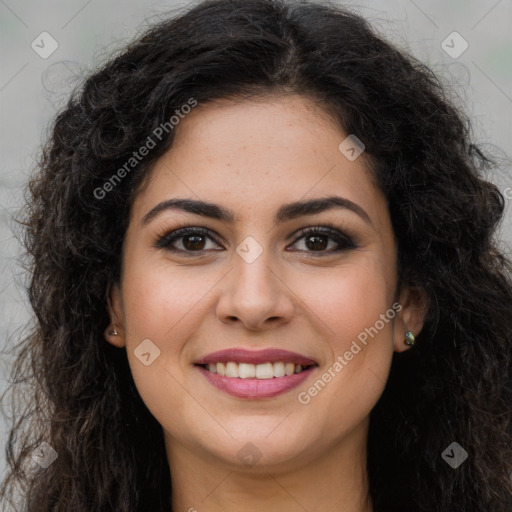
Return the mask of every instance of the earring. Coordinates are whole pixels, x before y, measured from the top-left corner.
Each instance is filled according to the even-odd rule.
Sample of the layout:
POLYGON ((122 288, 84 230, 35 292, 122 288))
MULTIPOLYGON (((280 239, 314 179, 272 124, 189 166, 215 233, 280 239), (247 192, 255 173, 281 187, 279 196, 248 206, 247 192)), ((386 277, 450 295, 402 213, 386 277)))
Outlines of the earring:
POLYGON ((409 346, 413 346, 415 343, 415 337, 413 333, 408 329, 404 321, 403 324, 405 331, 405 344, 407 344, 409 346))
POLYGON ((405 334, 405 343, 410 346, 414 345, 415 343, 415 337, 411 331, 407 331, 405 334))
POLYGON ((114 336, 118 336, 118 334, 117 330, 113 329, 109 331, 109 334, 114 336))

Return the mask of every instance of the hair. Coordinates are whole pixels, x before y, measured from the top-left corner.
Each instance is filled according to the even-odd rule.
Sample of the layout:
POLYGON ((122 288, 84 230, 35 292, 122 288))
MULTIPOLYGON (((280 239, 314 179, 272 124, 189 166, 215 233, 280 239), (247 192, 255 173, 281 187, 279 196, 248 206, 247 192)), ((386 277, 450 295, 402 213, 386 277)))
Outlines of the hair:
POLYGON ((23 222, 30 275, 29 298, 35 314, 34 326, 20 344, 9 390, 15 415, 6 448, 9 470, 0 491, 1 498, 15 507, 16 492, 21 493, 24 512, 117 510, 162 512, 171 510, 171 481, 161 427, 143 403, 133 381, 126 354, 105 341, 104 330, 110 323, 105 301, 110 287, 120 279, 122 244, 133 200, 147 179, 156 160, 173 145, 174 130, 168 129, 160 141, 153 134, 192 98, 201 105, 217 100, 299 94, 321 104, 348 134, 355 134, 364 144, 372 175, 386 196, 397 242, 399 282, 424 291, 430 302, 423 329, 413 349, 394 355, 385 390, 371 413, 367 457, 370 492, 374 510, 510 512, 512 501, 512 378, 512 267, 494 237, 504 209, 504 197, 485 177, 497 164, 471 140, 471 120, 448 98, 443 84, 426 65, 383 39, 367 21, 351 10, 330 4, 273 0, 208 0, 157 22, 82 82, 55 119, 49 139, 42 148, 37 171, 30 180, 23 222), (101 194, 97 193, 150 137, 157 143, 147 156, 101 194), (46 440, 59 456, 46 470, 29 464, 32 451, 46 440), (441 456, 455 442, 469 454, 455 470, 441 456))

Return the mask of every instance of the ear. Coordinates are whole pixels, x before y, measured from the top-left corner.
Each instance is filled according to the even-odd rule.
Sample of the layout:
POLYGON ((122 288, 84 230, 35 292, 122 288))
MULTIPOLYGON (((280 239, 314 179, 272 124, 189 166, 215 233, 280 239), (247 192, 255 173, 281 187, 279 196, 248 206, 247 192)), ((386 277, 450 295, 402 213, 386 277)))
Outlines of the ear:
POLYGON ((394 326, 394 351, 401 352, 412 348, 405 343, 405 333, 407 330, 412 332, 415 337, 420 333, 424 325, 424 321, 428 308, 428 297, 426 293, 422 288, 418 287, 404 285, 400 293, 399 302, 402 308, 397 317, 394 326), (407 328, 404 327, 404 322, 407 328))
POLYGON ((125 347, 124 320, 120 288, 118 284, 115 284, 108 287, 106 299, 107 301, 107 308, 110 319, 110 324, 106 329, 104 335, 106 340, 113 345, 119 348, 125 347))

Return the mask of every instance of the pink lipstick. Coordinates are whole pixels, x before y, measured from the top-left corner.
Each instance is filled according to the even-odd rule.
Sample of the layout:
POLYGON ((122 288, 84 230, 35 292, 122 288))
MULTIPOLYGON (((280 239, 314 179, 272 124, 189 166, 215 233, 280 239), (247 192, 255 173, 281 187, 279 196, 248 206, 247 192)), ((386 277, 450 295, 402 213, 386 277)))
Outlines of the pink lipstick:
POLYGON ((303 355, 280 349, 268 349, 257 351, 248 350, 241 348, 234 348, 215 352, 201 358, 195 362, 196 367, 213 386, 233 396, 256 399, 273 397, 290 390, 299 385, 313 373, 318 364, 312 359, 303 355))

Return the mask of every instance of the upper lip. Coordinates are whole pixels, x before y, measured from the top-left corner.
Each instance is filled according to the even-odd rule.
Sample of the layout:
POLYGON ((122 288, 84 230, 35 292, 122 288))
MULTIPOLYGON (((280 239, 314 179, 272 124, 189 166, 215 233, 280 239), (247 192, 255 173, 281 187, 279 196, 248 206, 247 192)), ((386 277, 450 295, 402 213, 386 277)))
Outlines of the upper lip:
POLYGON ((212 364, 220 362, 230 362, 256 364, 260 364, 270 362, 289 362, 298 365, 316 365, 315 361, 303 355, 285 350, 279 349, 248 350, 243 348, 232 348, 214 352, 194 362, 199 365, 206 364, 212 364))

